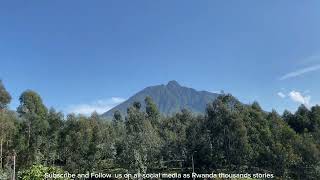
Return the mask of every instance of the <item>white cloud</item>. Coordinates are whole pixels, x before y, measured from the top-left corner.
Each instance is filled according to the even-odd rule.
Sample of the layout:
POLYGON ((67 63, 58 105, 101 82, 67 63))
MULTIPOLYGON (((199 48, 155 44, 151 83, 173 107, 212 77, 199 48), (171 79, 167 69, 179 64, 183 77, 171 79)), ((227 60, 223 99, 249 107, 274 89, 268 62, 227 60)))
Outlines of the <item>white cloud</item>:
POLYGON ((282 98, 285 98, 286 96, 284 93, 280 92, 278 92, 277 95, 282 98))
POLYGON ((211 90, 213 91, 209 91, 209 92, 217 94, 224 94, 225 93, 224 90, 211 90))
POLYGON ((290 72, 286 74, 281 77, 280 76, 280 80, 283 80, 299 76, 303 75, 303 74, 315 71, 320 70, 320 64, 316 65, 307 67, 291 72, 290 72))
POLYGON ((311 105, 310 104, 311 96, 305 96, 301 93, 297 91, 293 91, 295 90, 291 91, 288 95, 292 101, 293 100, 295 102, 306 105, 307 106, 311 105))
POLYGON ((87 103, 74 105, 71 105, 66 108, 66 112, 68 113, 72 113, 85 115, 89 115, 95 111, 99 114, 103 113, 109 110, 119 104, 126 100, 125 99, 120 97, 112 97, 109 99, 103 99, 95 101, 91 103, 87 103))

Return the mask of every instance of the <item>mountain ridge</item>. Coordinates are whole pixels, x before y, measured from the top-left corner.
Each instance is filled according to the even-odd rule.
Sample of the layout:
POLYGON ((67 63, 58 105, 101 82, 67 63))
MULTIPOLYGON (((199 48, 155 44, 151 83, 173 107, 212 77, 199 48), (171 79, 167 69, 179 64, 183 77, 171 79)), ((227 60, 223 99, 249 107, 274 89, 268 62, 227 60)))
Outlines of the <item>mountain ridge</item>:
POLYGON ((175 80, 170 80, 165 86, 164 84, 151 86, 145 88, 135 94, 125 101, 113 108, 106 112, 101 115, 104 117, 112 117, 114 112, 118 110, 124 115, 127 109, 133 102, 137 101, 141 102, 142 108, 143 110, 145 107, 144 101, 145 97, 150 96, 157 106, 159 111, 162 115, 170 115, 183 109, 188 109, 196 113, 200 113, 204 112, 207 104, 217 98, 221 94, 204 91, 198 91, 192 88, 188 87, 182 86, 175 80))

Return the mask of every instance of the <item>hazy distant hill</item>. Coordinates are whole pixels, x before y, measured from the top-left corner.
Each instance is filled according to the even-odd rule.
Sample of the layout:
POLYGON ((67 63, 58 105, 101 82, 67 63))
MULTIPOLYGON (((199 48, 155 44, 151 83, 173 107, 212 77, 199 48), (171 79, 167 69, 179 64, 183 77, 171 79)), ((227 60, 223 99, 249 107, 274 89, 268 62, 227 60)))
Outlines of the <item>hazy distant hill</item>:
POLYGON ((171 81, 166 85, 160 85, 152 86, 148 87, 137 93, 131 97, 126 101, 113 108, 101 116, 108 117, 112 117, 115 110, 119 110, 125 114, 127 109, 133 102, 137 101, 141 102, 143 110, 144 108, 144 100, 146 96, 150 96, 157 105, 160 112, 164 115, 169 115, 175 112, 177 112, 184 108, 186 108, 196 113, 199 112, 204 112, 206 105, 213 100, 216 99, 219 94, 205 91, 197 91, 191 88, 181 86, 175 81, 171 81))

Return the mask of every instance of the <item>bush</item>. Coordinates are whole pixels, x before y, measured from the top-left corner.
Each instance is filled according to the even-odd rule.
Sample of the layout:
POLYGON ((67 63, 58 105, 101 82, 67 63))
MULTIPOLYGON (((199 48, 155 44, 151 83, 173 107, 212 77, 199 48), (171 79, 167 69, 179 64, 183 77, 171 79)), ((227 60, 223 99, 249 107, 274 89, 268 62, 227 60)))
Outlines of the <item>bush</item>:
MULTIPOLYGON (((52 173, 58 174, 62 174, 65 172, 61 169, 56 167, 48 167, 41 165, 33 165, 33 166, 18 173, 18 175, 19 179, 26 180, 41 180, 45 179, 45 173, 53 174, 52 173)), ((66 178, 57 178, 57 180, 66 180, 66 178)))

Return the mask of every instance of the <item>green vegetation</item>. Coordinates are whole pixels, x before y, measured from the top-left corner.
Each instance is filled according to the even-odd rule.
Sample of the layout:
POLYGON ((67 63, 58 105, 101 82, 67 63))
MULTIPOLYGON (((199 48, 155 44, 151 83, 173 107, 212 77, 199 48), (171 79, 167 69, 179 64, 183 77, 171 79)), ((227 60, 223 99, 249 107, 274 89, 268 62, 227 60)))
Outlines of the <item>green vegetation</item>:
MULTIPOLYGON (((29 168, 19 172, 19 177, 17 178, 24 180, 41 180, 45 179, 45 174, 54 174, 52 173, 58 174, 62 174, 65 172, 61 169, 56 167, 48 167, 41 165, 34 165, 29 168)), ((67 180, 67 178, 56 178, 54 179, 61 180, 67 180)))
POLYGON ((72 114, 66 116, 52 109, 48 110, 37 93, 29 90, 23 92, 20 98, 20 105, 15 113, 6 107, 11 98, 9 94, 0 82, 0 129, 1 151, 0 178, 10 178, 13 174, 13 156, 15 159, 16 177, 23 179, 43 179, 44 173, 56 172, 85 173, 89 172, 100 173, 192 173, 192 158, 196 173, 273 173, 277 179, 320 179, 320 106, 315 106, 309 109, 301 105, 295 113, 286 112, 281 116, 276 111, 268 112, 263 111, 257 102, 246 106, 230 95, 221 95, 207 106, 203 115, 196 115, 185 109, 168 117, 161 116, 156 105, 149 96, 143 102, 134 102, 127 110, 127 114, 124 118, 119 111, 115 112, 112 121, 107 121, 94 112, 89 118, 72 114))

